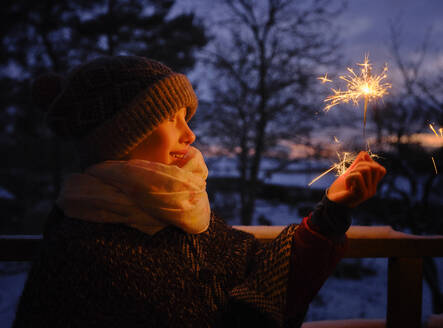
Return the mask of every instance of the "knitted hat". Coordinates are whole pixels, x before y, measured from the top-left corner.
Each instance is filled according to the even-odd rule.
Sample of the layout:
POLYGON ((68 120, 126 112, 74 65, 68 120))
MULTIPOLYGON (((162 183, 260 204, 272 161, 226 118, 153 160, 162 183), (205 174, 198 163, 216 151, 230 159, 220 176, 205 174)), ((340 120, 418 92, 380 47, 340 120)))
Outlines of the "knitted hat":
POLYGON ((133 149, 163 121, 183 107, 187 108, 187 122, 195 113, 198 101, 193 89, 185 75, 173 72, 170 68, 156 61, 134 56, 116 56, 99 58, 75 68, 63 82, 58 75, 52 74, 40 77, 33 83, 33 102, 47 109, 46 122, 57 136, 76 141, 83 163, 91 164, 110 159, 119 159, 125 156, 133 149))

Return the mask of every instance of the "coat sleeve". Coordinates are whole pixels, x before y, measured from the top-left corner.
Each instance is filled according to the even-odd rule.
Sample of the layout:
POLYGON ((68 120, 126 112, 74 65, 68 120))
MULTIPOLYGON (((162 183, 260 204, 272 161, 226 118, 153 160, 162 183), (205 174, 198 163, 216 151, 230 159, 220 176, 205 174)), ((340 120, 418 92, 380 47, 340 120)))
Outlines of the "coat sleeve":
MULTIPOLYGON (((293 224, 288 226, 271 242, 257 249, 253 262, 252 269, 244 282, 231 290, 229 295, 231 308, 238 318, 244 317, 243 313, 249 313, 255 310, 259 322, 258 327, 281 327, 285 326, 296 327, 300 326, 310 303, 342 257, 346 248, 347 240, 344 232, 331 236, 320 233, 317 226, 307 224, 312 216, 316 216, 316 222, 330 221, 323 206, 318 206, 310 216, 303 219, 300 225, 293 224)), ((345 216, 344 220, 350 221, 345 216)))
POLYGON ((308 309, 310 303, 318 292, 323 284, 332 273, 338 263, 343 256, 347 246, 347 240, 345 234, 340 238, 335 238, 327 237, 312 229, 309 224, 310 217, 306 217, 294 235, 291 254, 291 265, 288 284, 285 314, 285 319, 289 327, 297 327, 301 325, 308 309))

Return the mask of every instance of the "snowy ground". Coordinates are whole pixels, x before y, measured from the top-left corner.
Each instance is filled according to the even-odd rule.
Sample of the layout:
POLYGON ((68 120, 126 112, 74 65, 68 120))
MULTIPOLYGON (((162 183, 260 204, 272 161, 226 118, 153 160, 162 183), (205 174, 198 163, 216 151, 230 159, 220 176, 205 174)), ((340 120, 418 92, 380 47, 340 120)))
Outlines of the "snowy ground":
MULTIPOLYGON (((19 273, 11 274, 0 275, 0 327, 5 328, 11 327, 15 312, 16 305, 20 296, 22 290, 27 276, 27 271, 19 273)), ((3 266, 6 263, 2 263, 3 266)))

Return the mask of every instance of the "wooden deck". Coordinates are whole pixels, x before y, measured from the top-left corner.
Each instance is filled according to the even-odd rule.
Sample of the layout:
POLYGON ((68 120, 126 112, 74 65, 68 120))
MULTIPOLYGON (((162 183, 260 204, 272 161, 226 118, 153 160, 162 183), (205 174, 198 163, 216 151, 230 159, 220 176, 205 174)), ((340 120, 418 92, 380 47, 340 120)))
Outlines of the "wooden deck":
MULTIPOLYGON (((364 258, 379 257, 388 258, 388 277, 386 318, 381 325, 380 320, 374 322, 374 327, 382 325, 388 327, 416 328, 421 327, 422 287, 422 257, 443 257, 443 236, 419 236, 398 232, 387 226, 352 226, 348 231, 349 246, 345 258, 364 258)), ((41 236, 0 236, 0 261, 29 261, 36 257, 41 241, 41 236)), ((275 238, 285 226, 234 226, 235 228, 252 233, 263 242, 268 242, 275 238)), ((352 321, 348 321, 343 327, 353 327, 352 321)), ((314 327, 316 323, 312 323, 309 327, 314 327)))

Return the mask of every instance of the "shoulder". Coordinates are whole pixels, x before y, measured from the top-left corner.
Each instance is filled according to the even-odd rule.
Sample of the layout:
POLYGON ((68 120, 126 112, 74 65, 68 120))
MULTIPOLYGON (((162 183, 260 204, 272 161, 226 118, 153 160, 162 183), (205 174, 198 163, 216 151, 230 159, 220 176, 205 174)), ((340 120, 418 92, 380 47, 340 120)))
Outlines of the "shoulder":
POLYGON ((59 208, 55 207, 48 218, 44 235, 43 250, 46 255, 53 255, 57 258, 66 257, 71 263, 75 262, 79 264, 93 261, 97 263, 108 263, 111 258, 115 260, 128 256, 135 257, 134 249, 140 250, 151 241, 151 236, 135 229, 121 224, 116 224, 89 222, 65 216, 63 212, 59 208))

